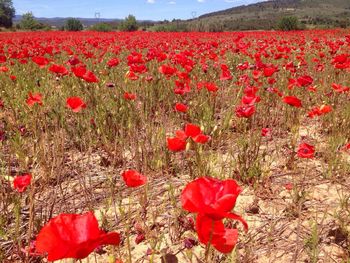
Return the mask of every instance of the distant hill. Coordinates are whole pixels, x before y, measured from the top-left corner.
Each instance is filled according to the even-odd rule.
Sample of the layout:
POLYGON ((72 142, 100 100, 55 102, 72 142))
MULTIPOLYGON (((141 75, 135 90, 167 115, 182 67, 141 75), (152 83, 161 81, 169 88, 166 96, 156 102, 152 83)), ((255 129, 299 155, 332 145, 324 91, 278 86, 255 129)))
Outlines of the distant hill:
POLYGON ((296 16, 306 27, 343 27, 350 26, 350 0, 270 0, 253 4, 240 6, 216 12, 205 14, 200 16, 196 19, 190 21, 191 24, 215 25, 225 27, 225 29, 233 30, 260 29, 269 29, 273 28, 281 17, 288 16, 296 16))
MULTIPOLYGON (((124 19, 116 19, 96 18, 76 18, 80 20, 85 27, 89 27, 95 24, 100 23, 107 23, 116 24, 122 21, 124 19)), ((68 18, 69 17, 56 17, 52 18, 36 17, 35 19, 42 23, 59 28, 63 26, 68 18)), ((22 16, 20 15, 16 15, 13 20, 14 24, 19 23, 22 18, 22 16)), ((140 20, 139 23, 144 24, 151 24, 155 23, 154 21, 146 20, 140 20)))
MULTIPOLYGON (((48 18, 40 17, 36 17, 36 21, 37 20, 42 23, 57 27, 59 27, 63 26, 68 18, 60 17, 48 18)), ((119 22, 122 20, 120 19, 109 19, 99 18, 101 19, 93 18, 76 18, 78 19, 82 22, 84 26, 88 27, 95 24, 102 22, 110 23, 115 22, 119 22)), ((22 17, 21 15, 16 15, 13 20, 15 24, 21 22, 19 21, 23 18, 22 17)))

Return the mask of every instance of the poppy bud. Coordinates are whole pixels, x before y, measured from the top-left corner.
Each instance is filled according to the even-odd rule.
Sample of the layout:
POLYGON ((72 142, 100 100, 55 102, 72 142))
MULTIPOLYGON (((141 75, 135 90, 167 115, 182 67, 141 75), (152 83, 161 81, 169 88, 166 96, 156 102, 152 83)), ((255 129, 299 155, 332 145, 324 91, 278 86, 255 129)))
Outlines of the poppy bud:
POLYGON ((190 238, 186 238, 184 241, 184 247, 188 249, 190 249, 197 245, 198 245, 198 241, 197 241, 194 239, 190 238))
POLYGON ((110 88, 114 88, 115 86, 115 84, 111 82, 107 82, 109 83, 106 83, 106 87, 110 88))
POLYGON ((138 234, 135 240, 135 243, 138 244, 145 240, 146 239, 144 234, 138 234))

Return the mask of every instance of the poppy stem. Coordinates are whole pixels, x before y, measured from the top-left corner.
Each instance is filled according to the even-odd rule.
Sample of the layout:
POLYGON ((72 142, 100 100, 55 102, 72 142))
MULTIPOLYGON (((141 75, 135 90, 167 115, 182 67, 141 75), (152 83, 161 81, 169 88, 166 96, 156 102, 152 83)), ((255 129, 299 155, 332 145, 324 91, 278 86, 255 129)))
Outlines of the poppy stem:
POLYGON ((131 263, 132 263, 131 249, 130 240, 130 232, 131 216, 131 206, 130 208, 131 200, 129 196, 128 205, 128 218, 127 235, 127 241, 128 257, 128 262, 131 263))
POLYGON ((196 144, 195 147, 195 149, 196 163, 199 171, 202 175, 202 162, 199 150, 199 148, 196 144))
POLYGON ((205 261, 203 262, 210 262, 208 261, 210 249, 211 245, 212 237, 213 239, 214 225, 214 220, 212 220, 212 222, 210 234, 209 240, 206 246, 205 253, 205 261))
MULTIPOLYGON (((29 209, 30 207, 29 216, 29 220, 27 238, 27 242, 29 247, 30 247, 31 237, 33 229, 34 215, 34 202, 35 188, 35 184, 32 184, 30 193, 29 198, 29 209)), ((29 262, 30 250, 29 248, 26 255, 26 260, 28 260, 29 262)))
POLYGON ((147 208, 148 198, 148 186, 147 183, 144 187, 144 202, 145 210, 147 208))

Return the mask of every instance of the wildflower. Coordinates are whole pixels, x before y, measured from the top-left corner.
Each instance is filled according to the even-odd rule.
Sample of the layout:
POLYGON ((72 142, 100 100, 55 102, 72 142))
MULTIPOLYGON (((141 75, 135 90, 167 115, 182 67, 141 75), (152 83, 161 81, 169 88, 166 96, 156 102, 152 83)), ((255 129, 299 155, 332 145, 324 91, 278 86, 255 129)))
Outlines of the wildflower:
POLYGON ((82 259, 86 257, 98 247, 104 245, 119 245, 120 241, 120 236, 117 232, 106 233, 98 228, 98 222, 95 216, 91 211, 83 214, 62 214, 52 219, 42 228, 37 237, 36 242, 36 250, 40 253, 47 253, 49 261, 53 261, 67 258, 82 259))

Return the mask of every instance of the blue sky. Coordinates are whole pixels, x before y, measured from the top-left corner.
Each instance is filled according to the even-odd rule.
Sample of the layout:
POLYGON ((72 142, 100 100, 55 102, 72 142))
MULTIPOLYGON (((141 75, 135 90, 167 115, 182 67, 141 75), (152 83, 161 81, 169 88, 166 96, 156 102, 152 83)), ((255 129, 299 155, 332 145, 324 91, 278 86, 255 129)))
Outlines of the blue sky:
POLYGON ((137 19, 144 19, 161 20, 166 19, 170 20, 174 18, 186 19, 190 18, 194 15, 199 15, 210 12, 229 8, 234 6, 255 3, 262 0, 87 0, 83 1, 75 0, 12 0, 18 14, 22 14, 31 11, 37 17, 94 17, 96 12, 100 13, 102 18, 123 18, 130 14, 135 15, 137 19))

